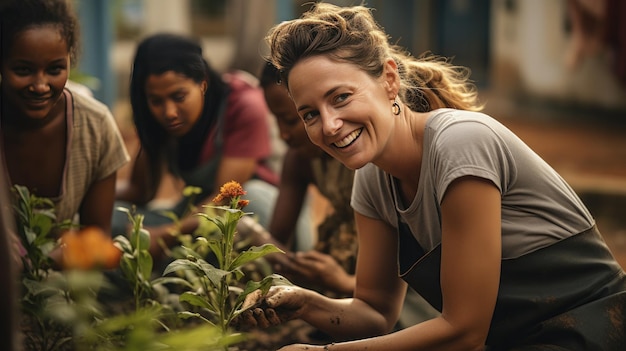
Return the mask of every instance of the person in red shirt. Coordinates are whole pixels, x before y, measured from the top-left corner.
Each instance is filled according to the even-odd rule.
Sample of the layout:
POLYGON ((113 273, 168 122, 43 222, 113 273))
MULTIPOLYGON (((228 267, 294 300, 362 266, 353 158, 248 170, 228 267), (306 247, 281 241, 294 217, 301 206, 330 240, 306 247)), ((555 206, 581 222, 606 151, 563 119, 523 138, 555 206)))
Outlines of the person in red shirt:
MULTIPOLYGON (((145 38, 138 46, 132 67, 130 94, 134 122, 140 142, 140 148, 127 184, 117 189, 118 206, 129 208, 132 204, 145 215, 143 225, 151 234, 151 254, 162 254, 162 244, 173 245, 176 241, 172 232, 191 233, 198 227, 198 217, 187 214, 190 205, 208 204, 223 184, 229 181, 236 181, 243 185, 251 204, 245 210, 253 212, 261 223, 265 223, 273 204, 269 203, 275 196, 278 177, 266 163, 271 151, 268 110, 261 89, 250 82, 244 72, 232 72, 221 74, 214 70, 203 57, 202 48, 196 41, 179 35, 164 33, 145 38), (192 204, 185 198, 172 208, 151 210, 148 205, 155 197, 166 170, 183 180, 185 185, 201 188, 201 193, 195 196, 192 204), (181 218, 180 227, 175 227, 170 218, 162 214, 163 210, 171 211, 181 218)), ((127 213, 116 211, 113 222, 114 235, 126 233, 128 224, 127 213)))

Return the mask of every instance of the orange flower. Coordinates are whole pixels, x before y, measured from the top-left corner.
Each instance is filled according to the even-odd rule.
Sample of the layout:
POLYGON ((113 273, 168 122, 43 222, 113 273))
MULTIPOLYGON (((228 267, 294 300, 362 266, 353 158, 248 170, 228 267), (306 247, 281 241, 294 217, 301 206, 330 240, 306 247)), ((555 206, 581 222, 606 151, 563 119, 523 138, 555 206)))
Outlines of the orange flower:
POLYGON ((238 209, 242 209, 249 204, 250 201, 248 200, 243 199, 238 201, 237 206, 238 209))
POLYGON ((112 269, 118 267, 122 252, 113 244, 113 240, 101 229, 97 227, 87 227, 79 231, 68 231, 60 238, 63 249, 62 267, 65 269, 76 269, 87 270, 95 268, 99 268, 112 269))
POLYGON ((213 198, 213 202, 217 204, 221 204, 225 200, 229 201, 232 199, 246 194, 246 191, 244 191, 242 186, 238 182, 234 181, 231 181, 226 183, 220 187, 220 193, 213 198))

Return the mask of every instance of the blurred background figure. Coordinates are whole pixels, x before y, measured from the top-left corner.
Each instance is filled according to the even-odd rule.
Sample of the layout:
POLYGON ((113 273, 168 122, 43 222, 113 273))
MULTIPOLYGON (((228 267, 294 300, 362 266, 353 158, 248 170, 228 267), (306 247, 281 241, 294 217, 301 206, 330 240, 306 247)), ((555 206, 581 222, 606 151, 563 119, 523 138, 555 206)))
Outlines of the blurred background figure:
POLYGON ((588 57, 600 54, 608 49, 613 70, 620 82, 626 87, 626 26, 623 19, 626 14, 626 6, 623 1, 615 0, 567 0, 568 17, 571 29, 571 35, 569 47, 566 53, 566 64, 569 69, 578 68, 582 60, 588 57))
MULTIPOLYGON (((201 46, 194 40, 175 34, 157 34, 145 38, 138 46, 132 68, 130 90, 133 119, 140 142, 140 147, 128 182, 117 190, 118 205, 130 209, 134 204, 145 217, 143 223, 152 236, 151 249, 152 254, 161 254, 163 244, 170 246, 176 243, 174 233, 192 234, 198 226, 199 220, 191 206, 208 205, 218 192, 221 185, 234 180, 243 185, 251 204, 245 210, 252 212, 263 225, 267 224, 275 195, 278 177, 265 162, 271 153, 267 108, 260 88, 251 83, 246 72, 237 71, 221 74, 211 68, 204 58, 201 46), (150 202, 155 198, 166 171, 181 179, 185 185, 199 188, 201 192, 190 199, 185 197, 175 204, 151 209, 150 202), (162 211, 172 211, 180 220, 179 226, 162 211)), ((113 222, 114 234, 124 234, 129 223, 125 212, 116 211, 113 222)))
POLYGON ((606 43, 607 19, 607 0, 567 0, 568 16, 571 26, 571 38, 570 47, 566 56, 566 63, 568 67, 572 69, 577 67, 583 57, 590 55, 597 54, 606 43))

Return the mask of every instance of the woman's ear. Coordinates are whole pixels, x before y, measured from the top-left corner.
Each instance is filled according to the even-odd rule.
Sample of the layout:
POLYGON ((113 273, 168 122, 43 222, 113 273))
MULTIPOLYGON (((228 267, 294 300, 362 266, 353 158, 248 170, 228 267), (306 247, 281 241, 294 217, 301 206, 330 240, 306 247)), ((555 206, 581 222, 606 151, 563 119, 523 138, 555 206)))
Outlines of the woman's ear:
POLYGON ((390 100, 393 100, 398 94, 400 87, 400 78, 397 64, 393 58, 388 58, 385 62, 383 68, 383 72, 382 76, 384 80, 384 85, 390 100))
POLYGON ((205 80, 203 80, 201 84, 201 87, 202 95, 205 95, 207 91, 208 87, 208 82, 205 80))

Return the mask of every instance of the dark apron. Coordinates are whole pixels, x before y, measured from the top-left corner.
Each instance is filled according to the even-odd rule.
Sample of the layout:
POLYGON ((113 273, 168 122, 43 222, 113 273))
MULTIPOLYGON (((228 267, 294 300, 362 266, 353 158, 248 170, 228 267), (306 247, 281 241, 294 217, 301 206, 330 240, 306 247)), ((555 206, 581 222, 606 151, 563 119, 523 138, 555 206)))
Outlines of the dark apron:
MULTIPOLYGON (((609 250, 595 226, 586 231, 515 259, 503 259, 499 292, 487 340, 488 350, 613 350, 626 350, 626 275, 609 250)), ((440 283, 440 271, 441 249, 440 245, 427 253, 423 251, 405 224, 400 221, 398 255, 399 275, 437 310, 442 311, 442 299, 440 283)))

